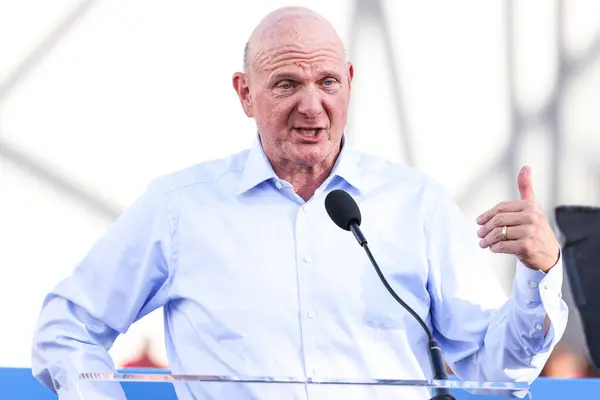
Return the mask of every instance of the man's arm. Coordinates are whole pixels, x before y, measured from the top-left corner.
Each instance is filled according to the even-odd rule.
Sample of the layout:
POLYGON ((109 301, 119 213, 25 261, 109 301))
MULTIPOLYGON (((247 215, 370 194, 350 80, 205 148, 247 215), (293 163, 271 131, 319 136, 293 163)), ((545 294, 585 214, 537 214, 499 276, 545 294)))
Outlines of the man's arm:
POLYGON ((107 352, 119 334, 125 332, 132 323, 168 301, 168 291, 170 280, 171 229, 165 195, 152 184, 147 192, 122 214, 76 268, 71 276, 59 284, 45 299, 34 336, 32 352, 32 368, 34 376, 62 398, 75 399, 112 399, 124 397, 121 386, 103 383, 77 385, 76 375, 81 372, 114 372, 114 365, 107 352))
POLYGON ((436 210, 432 215, 428 230, 428 255, 431 271, 428 286, 432 301, 432 319, 436 335, 444 350, 446 359, 451 367, 462 379, 480 381, 532 381, 539 375, 550 353, 561 337, 566 326, 568 310, 561 298, 562 266, 561 261, 546 273, 530 269, 518 262, 511 295, 508 299, 501 289, 494 274, 481 261, 478 255, 476 234, 468 229, 464 217, 455 203, 448 196, 441 200, 436 210), (544 335, 544 326, 546 318, 549 322, 549 330, 544 335))
POLYGON ((455 361, 455 367, 458 372, 477 380, 485 380, 532 381, 538 377, 552 351, 564 333, 568 316, 568 310, 561 296, 562 277, 563 273, 562 265, 558 264, 546 274, 539 271, 533 271, 518 262, 510 299, 496 311, 492 312, 489 318, 489 326, 483 337, 483 346, 470 358, 455 361))

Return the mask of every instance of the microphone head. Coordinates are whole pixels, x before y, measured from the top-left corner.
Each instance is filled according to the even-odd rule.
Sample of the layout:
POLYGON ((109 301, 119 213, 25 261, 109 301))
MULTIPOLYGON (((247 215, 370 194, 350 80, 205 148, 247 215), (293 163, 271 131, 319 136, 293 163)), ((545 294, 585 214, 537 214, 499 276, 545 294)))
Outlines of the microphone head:
POLYGON ((353 198, 345 191, 337 189, 330 192, 325 199, 325 207, 328 214, 335 224, 341 228, 350 231, 350 226, 353 221, 360 226, 361 222, 361 215, 359 207, 353 198))

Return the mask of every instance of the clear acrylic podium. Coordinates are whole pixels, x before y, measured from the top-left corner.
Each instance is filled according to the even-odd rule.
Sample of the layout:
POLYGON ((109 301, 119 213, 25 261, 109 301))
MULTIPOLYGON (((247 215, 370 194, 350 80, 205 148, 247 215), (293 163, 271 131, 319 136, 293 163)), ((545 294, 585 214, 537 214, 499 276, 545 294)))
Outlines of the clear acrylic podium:
MULTIPOLYGON (((179 375, 167 373, 83 373, 79 374, 79 385, 83 388, 87 385, 113 384, 128 382, 142 382, 149 386, 153 383, 163 383, 205 385, 288 385, 317 386, 326 385, 334 387, 348 386, 357 387, 380 386, 402 388, 418 388, 423 391, 429 389, 430 394, 434 388, 448 388, 455 397, 458 390, 465 390, 473 394, 493 396, 512 397, 516 396, 527 399, 532 399, 529 383, 525 382, 480 382, 453 380, 414 380, 392 379, 355 379, 311 377, 259 376, 230 376, 208 375, 179 375)), ((149 387, 149 391, 153 388, 149 387)))

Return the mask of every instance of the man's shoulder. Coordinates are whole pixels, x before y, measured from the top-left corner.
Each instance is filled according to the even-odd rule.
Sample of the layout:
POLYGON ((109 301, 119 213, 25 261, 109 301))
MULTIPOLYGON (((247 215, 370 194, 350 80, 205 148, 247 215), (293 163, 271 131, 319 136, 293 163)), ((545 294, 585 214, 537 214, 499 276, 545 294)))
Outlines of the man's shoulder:
POLYGON ((229 175, 243 171, 246 159, 250 149, 246 149, 225 157, 207 160, 188 167, 165 174, 155 179, 151 184, 165 194, 175 191, 193 186, 202 185, 209 185, 217 182, 229 175))
POLYGON ((360 166, 367 174, 371 175, 369 178, 381 181, 382 184, 395 184, 405 186, 412 186, 416 188, 425 188, 439 195, 448 195, 443 185, 433 177, 426 172, 399 162, 395 162, 383 157, 360 151, 358 151, 360 162, 360 166))

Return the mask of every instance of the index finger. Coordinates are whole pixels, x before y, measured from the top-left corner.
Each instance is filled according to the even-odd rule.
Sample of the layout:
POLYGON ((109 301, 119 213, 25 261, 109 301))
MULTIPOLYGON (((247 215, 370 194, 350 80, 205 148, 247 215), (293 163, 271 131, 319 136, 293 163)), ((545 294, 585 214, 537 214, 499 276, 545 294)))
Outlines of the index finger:
POLYGON ((517 212, 522 211, 526 208, 530 201, 524 200, 516 200, 514 201, 506 201, 498 203, 496 206, 480 215, 476 220, 479 225, 482 225, 486 223, 499 213, 512 212, 517 212))

